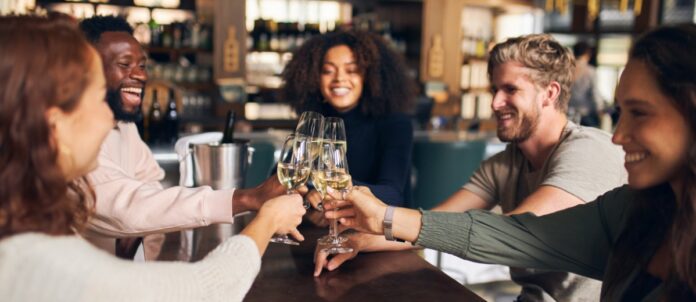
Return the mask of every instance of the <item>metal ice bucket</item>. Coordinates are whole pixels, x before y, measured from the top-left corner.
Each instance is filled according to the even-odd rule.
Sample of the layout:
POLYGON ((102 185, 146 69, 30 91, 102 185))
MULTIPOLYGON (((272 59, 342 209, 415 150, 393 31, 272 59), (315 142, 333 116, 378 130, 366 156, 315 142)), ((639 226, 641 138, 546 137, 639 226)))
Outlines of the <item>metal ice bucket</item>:
MULTIPOLYGON (((251 165, 254 149, 250 147, 248 141, 237 140, 233 143, 221 144, 217 142, 191 145, 191 150, 193 166, 193 177, 195 186, 209 186, 216 190, 223 189, 242 188, 247 169, 251 165)), ((242 217, 235 217, 235 224, 216 224, 205 227, 194 229, 190 250, 190 260, 194 261, 202 259, 209 252, 226 239, 239 232, 244 225, 242 217)), ((232 200, 222 202, 229 202, 231 207, 232 200)))

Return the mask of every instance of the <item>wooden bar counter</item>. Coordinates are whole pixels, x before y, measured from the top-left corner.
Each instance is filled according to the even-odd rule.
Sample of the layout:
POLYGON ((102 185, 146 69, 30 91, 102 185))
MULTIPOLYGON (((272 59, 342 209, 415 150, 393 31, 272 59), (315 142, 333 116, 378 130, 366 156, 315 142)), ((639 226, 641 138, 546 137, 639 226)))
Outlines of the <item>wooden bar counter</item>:
POLYGON ((244 301, 357 301, 361 302, 376 301, 485 301, 475 294, 424 260, 413 251, 368 253, 362 254, 332 272, 325 271, 318 277, 313 277, 313 257, 316 239, 326 234, 329 230, 312 227, 301 227, 300 230, 306 239, 299 247, 272 243, 263 257, 261 270, 244 301))

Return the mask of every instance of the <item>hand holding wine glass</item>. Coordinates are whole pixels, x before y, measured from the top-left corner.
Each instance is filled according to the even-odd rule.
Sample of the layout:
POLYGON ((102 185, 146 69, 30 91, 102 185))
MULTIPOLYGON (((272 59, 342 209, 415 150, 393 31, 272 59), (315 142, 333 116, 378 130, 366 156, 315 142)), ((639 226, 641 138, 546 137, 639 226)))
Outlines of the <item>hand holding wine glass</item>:
MULTIPOLYGON (((309 146, 308 139, 298 138, 294 135, 289 135, 285 140, 282 147, 280 157, 277 168, 277 175, 280 182, 286 189, 288 194, 293 194, 296 188, 305 184, 310 176, 311 168, 311 163, 309 157, 309 146)), ((287 237, 287 235, 272 237, 271 242, 286 243, 284 244, 298 245, 299 243, 287 237)))

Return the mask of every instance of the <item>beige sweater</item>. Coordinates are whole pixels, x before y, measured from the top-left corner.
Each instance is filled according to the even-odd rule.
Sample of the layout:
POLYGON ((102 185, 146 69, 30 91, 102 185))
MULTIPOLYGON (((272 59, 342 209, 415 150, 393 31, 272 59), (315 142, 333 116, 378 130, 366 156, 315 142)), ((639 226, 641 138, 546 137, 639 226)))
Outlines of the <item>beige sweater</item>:
POLYGON ((137 263, 118 259, 94 247, 78 236, 53 236, 37 233, 28 233, 9 237, 0 241, 0 301, 123 301, 241 301, 249 289, 259 271, 261 262, 257 247, 250 237, 241 235, 230 238, 215 249, 204 259, 196 263, 174 262, 159 262, 137 263))

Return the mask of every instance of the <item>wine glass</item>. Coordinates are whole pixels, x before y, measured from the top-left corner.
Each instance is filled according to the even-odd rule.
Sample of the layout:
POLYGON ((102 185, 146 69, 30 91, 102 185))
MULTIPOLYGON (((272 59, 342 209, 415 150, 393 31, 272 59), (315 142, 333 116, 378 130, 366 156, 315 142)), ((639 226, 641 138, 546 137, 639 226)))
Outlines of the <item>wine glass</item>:
MULTIPOLYGON (((340 192, 342 196, 350 190, 352 182, 351 176, 349 172, 347 158, 347 147, 344 122, 339 118, 332 117, 325 118, 324 135, 320 150, 320 154, 316 170, 312 174, 313 179, 315 186, 322 196, 325 202, 331 202, 336 200, 326 198, 328 188, 340 192)), ((348 239, 338 234, 338 223, 336 219, 332 219, 330 224, 329 235, 320 238, 318 241, 321 245, 326 245, 321 251, 331 254, 348 253, 353 251, 353 249, 342 244, 348 239)))
MULTIPOLYGON (((307 139, 297 137, 291 134, 285 140, 282 147, 280 157, 277 168, 277 174, 279 181, 286 189, 288 194, 292 194, 297 187, 304 185, 310 176, 311 168, 311 164, 309 156, 309 143, 307 139)), ((299 245, 299 243, 285 235, 277 235, 271 238, 271 242, 281 243, 293 245, 299 245)))
MULTIPOLYGON (((310 159, 312 170, 315 170, 320 147, 324 131, 324 117, 319 113, 310 111, 306 111, 301 114, 295 132, 296 137, 307 139, 309 142, 309 147, 310 159)), ((306 209, 309 209, 310 205, 308 201, 305 199, 304 205, 306 209)), ((312 185, 314 182, 312 177, 312 179, 312 185)))
POLYGON ((307 138, 310 143, 310 157, 312 161, 317 160, 319 148, 324 132, 324 117, 319 113, 310 111, 306 111, 302 113, 297 125, 295 132, 296 137, 301 138, 307 138))

